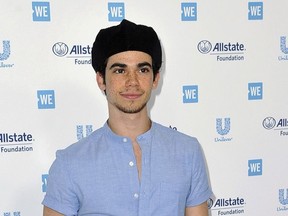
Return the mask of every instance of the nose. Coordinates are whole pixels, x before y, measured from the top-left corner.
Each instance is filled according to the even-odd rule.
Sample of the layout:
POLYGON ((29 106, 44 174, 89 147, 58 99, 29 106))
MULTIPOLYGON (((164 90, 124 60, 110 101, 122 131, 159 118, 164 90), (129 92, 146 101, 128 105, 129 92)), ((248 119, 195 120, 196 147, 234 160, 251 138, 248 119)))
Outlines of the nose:
POLYGON ((129 71, 131 72, 127 73, 126 86, 135 86, 139 85, 139 82, 137 72, 133 71, 129 71))

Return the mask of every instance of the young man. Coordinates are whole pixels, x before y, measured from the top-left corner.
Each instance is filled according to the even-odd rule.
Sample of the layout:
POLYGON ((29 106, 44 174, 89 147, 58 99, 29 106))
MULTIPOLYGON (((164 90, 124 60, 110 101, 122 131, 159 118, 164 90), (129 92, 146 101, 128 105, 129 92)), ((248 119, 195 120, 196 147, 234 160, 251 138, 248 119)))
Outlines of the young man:
POLYGON ((162 61, 161 45, 155 31, 150 27, 135 24, 124 19, 119 25, 104 29, 99 32, 93 45, 92 54, 92 65, 96 72, 98 86, 105 94, 108 102, 109 118, 103 127, 95 131, 89 136, 63 150, 57 152, 57 157, 50 169, 46 196, 43 201, 44 209, 44 216, 91 216, 208 216, 207 200, 212 194, 209 186, 203 157, 199 143, 196 139, 151 121, 147 111, 147 103, 150 97, 151 91, 157 87, 160 76, 159 71, 162 61))

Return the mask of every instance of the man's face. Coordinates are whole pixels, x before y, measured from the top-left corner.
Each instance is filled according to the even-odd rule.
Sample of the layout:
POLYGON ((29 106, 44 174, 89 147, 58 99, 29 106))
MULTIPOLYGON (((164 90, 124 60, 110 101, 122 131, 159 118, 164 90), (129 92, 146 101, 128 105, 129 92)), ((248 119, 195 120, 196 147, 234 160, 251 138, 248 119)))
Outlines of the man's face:
POLYGON ((151 56, 143 52, 137 51, 127 51, 110 56, 108 60, 106 69, 105 82, 99 73, 97 73, 97 78, 98 84, 101 90, 106 91, 106 94, 109 108, 120 111, 126 113, 137 113, 141 111, 145 108, 148 101, 150 97, 152 89, 156 88, 158 83, 159 78, 159 74, 158 72, 153 82, 152 60, 151 56))

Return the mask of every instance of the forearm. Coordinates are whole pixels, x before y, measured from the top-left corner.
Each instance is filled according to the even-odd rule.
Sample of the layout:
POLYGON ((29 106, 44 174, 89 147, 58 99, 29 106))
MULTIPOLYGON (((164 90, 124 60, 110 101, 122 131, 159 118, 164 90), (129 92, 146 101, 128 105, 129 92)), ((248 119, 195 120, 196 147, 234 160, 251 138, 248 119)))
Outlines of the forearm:
POLYGON ((63 216, 65 215, 61 214, 58 212, 52 209, 45 206, 44 205, 43 212, 43 216, 63 216))
POLYGON ((207 202, 205 202, 201 204, 193 207, 187 207, 185 210, 185 216, 208 216, 208 207, 207 202))

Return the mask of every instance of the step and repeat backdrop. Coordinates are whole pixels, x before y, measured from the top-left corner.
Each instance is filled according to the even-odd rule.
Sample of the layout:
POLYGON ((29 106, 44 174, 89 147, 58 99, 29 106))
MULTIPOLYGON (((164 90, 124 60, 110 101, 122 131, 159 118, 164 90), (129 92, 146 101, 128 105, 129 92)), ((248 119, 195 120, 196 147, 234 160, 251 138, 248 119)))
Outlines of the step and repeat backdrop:
POLYGON ((0 216, 30 216, 43 215, 41 202, 45 194, 49 167, 55 158, 55 152, 87 136, 94 130, 103 125, 108 117, 105 97, 98 88, 91 64, 91 48, 96 35, 100 29, 117 24, 125 18, 134 22, 152 26, 158 34, 162 44, 164 53, 160 86, 154 92, 149 105, 149 112, 153 120, 174 129, 198 138, 205 154, 211 184, 214 194, 208 202, 211 216, 231 215, 248 216, 288 216, 288 37, 287 0, 270 1, 224 0, 207 1, 201 0, 152 1, 126 0, 119 1, 89 0, 84 1, 28 0, 17 1, 1 0, 0 41, 0 216))

